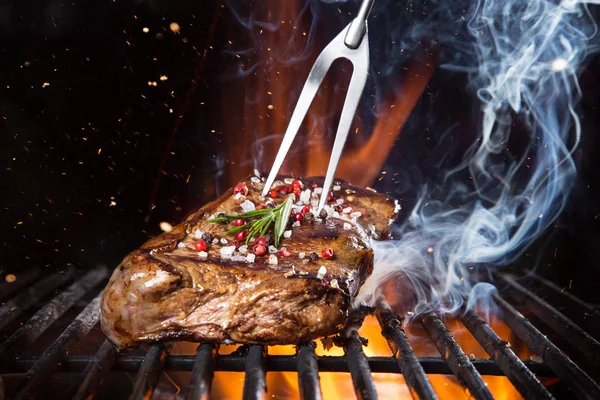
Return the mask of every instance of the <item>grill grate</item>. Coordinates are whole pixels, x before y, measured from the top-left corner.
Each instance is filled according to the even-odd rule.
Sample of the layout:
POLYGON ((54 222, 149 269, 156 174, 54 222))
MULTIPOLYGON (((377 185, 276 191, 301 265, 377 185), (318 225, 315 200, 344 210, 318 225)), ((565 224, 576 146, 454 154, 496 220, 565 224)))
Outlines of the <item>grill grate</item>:
MULTIPOLYGON (((266 374, 270 371, 297 371, 300 397, 304 399, 322 399, 318 372, 350 372, 357 399, 378 398, 371 372, 401 373, 415 398, 436 399, 440 394, 435 392, 427 374, 453 374, 475 399, 493 399, 492 395, 483 381, 482 375, 506 376, 526 399, 550 399, 554 397, 536 376, 557 377, 570 389, 569 398, 600 399, 600 345, 595 337, 597 329, 588 333, 567 316, 508 275, 498 275, 496 280, 506 286, 507 291, 493 295, 496 304, 500 309, 505 323, 543 362, 519 359, 508 343, 499 336, 475 311, 464 311, 459 319, 492 358, 488 359, 469 359, 439 316, 433 313, 422 316, 419 321, 442 357, 416 357, 402 326, 402 319, 383 304, 379 306, 376 316, 393 355, 389 357, 367 357, 363 351, 363 341, 355 330, 343 342, 345 356, 317 356, 313 344, 298 345, 296 355, 268 355, 268 347, 255 345, 241 346, 232 354, 219 355, 217 345, 207 343, 199 344, 196 355, 170 355, 171 344, 152 344, 144 355, 130 353, 118 354, 108 340, 104 340, 95 354, 69 355, 66 350, 72 343, 83 342, 99 320, 100 289, 108 276, 108 270, 101 267, 87 270, 83 275, 71 267, 47 278, 41 278, 42 270, 34 269, 18 276, 14 284, 0 283, 0 330, 7 338, 0 346, 0 400, 30 398, 41 392, 53 375, 60 372, 75 373, 77 378, 69 394, 74 399, 91 398, 101 387, 102 383, 112 371, 130 371, 136 373, 129 399, 151 398, 163 371, 191 371, 191 378, 184 394, 187 399, 205 398, 209 393, 215 371, 244 371, 243 399, 263 399, 266 389, 266 374), (69 325, 39 355, 28 355, 27 350, 51 327, 68 318, 68 312, 84 298, 92 298, 79 314, 70 319, 69 325), (569 354, 556 345, 516 308, 524 307, 571 346, 569 354), (48 294, 70 284, 37 311, 22 325, 7 333, 16 322, 48 294)), ((541 288, 556 301, 564 303, 563 310, 577 310, 598 322, 598 311, 540 277, 531 274, 530 281, 541 288)))

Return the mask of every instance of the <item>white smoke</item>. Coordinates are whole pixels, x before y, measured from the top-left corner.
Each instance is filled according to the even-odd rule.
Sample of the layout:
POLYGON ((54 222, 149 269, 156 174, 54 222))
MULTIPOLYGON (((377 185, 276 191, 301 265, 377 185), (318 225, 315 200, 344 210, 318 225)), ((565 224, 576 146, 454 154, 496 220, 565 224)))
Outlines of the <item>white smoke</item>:
MULTIPOLYGON (((388 287, 387 294, 397 306, 417 314, 434 309, 441 312, 456 312, 472 289, 469 276, 471 270, 481 266, 502 266, 516 259, 535 238, 557 218, 565 204, 576 174, 572 153, 580 140, 580 122, 574 108, 580 96, 577 74, 589 53, 597 49, 590 43, 596 32, 596 24, 583 1, 513 0, 481 0, 473 2, 465 18, 470 36, 457 39, 455 50, 477 62, 470 64, 447 63, 443 67, 468 73, 473 91, 481 105, 481 127, 476 141, 465 155, 462 164, 445 173, 443 185, 436 187, 423 185, 418 203, 398 231, 401 239, 390 242, 374 242, 375 270, 359 294, 363 300, 375 303, 383 287, 388 287), (510 151, 511 139, 528 143, 517 154, 510 151), (408 281, 416 288, 411 295, 398 297, 397 291, 405 289, 408 281), (513 132, 516 122, 526 127, 524 131, 513 132), (529 137, 511 137, 511 133, 529 137)), ((472 294, 477 297, 485 296, 492 288, 477 287, 472 294)), ((437 9, 442 14, 447 10, 437 9)))

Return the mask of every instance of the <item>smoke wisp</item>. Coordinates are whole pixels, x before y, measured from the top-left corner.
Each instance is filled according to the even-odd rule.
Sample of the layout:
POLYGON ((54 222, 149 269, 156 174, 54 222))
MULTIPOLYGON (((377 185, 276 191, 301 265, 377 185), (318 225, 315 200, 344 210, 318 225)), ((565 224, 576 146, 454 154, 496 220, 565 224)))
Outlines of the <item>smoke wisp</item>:
POLYGON ((401 305, 417 314, 428 311, 455 312, 462 306, 464 298, 472 291, 473 298, 485 298, 492 288, 488 286, 471 287, 469 271, 481 266, 492 267, 505 265, 515 260, 540 233, 556 220, 565 204, 576 174, 572 153, 580 140, 580 122, 574 108, 580 96, 577 74, 589 53, 595 50, 591 42, 596 33, 596 25, 584 3, 579 1, 513 0, 480 0, 472 3, 466 20, 469 36, 462 39, 456 49, 475 62, 470 64, 445 63, 443 67, 467 73, 472 91, 480 102, 482 119, 477 139, 465 154, 461 164, 444 173, 443 184, 436 187, 423 186, 418 203, 398 231, 402 239, 389 243, 374 243, 376 271, 360 292, 364 301, 376 301, 382 282, 407 278, 417 289, 413 298, 401 305), (518 153, 509 149, 516 140, 526 143, 518 153), (517 121, 526 128, 515 138, 514 126, 517 121))

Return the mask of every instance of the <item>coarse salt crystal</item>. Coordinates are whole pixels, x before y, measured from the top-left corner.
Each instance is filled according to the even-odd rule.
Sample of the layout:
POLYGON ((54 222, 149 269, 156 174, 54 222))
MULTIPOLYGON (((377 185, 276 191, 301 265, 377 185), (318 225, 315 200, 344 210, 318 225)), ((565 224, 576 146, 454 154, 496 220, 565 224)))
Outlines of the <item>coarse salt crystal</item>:
POLYGON ((278 264, 278 261, 277 256, 276 256, 273 254, 271 254, 268 259, 268 263, 270 264, 274 264, 274 265, 278 264))
POLYGON ((330 282, 330 286, 334 288, 339 288, 338 281, 335 279, 334 279, 330 282))
POLYGON ((278 252, 277 248, 271 245, 269 245, 268 248, 269 253, 274 254, 278 252))
POLYGON ((231 256, 235 252, 236 246, 225 246, 227 247, 223 247, 220 249, 220 253, 222 257, 225 256, 231 256))
POLYGON ((300 252, 298 255, 300 259, 304 259, 306 254, 304 252, 300 252))
POLYGON ((334 185, 333 188, 334 191, 338 191, 342 188, 338 185, 334 185))
POLYGON ((349 215, 353 218, 361 217, 362 215, 363 214, 359 211, 355 211, 357 212, 353 212, 349 215))
POLYGON ((306 190, 301 192, 300 195, 300 199, 298 200, 304 204, 308 204, 310 200, 311 194, 311 193, 310 189, 306 189, 306 190))
POLYGON ((347 207, 342 210, 342 211, 344 214, 348 214, 352 212, 352 208, 351 207, 347 207))
POLYGON ((245 196, 240 192, 239 192, 235 194, 234 197, 235 200, 240 200, 241 197, 244 197, 245 200, 245 196))
POLYGON ((220 242, 219 241, 217 238, 215 238, 212 240, 212 244, 216 244, 220 242))
POLYGON ((296 275, 295 267, 296 266, 292 265, 291 270, 283 276, 287 277, 291 277, 295 275, 296 275))
POLYGON ((194 233, 194 238, 200 240, 198 239, 202 239, 202 237, 204 233, 205 232, 203 232, 198 229, 196 229, 196 231, 194 233))
POLYGON ((257 177, 254 176, 250 178, 251 182, 256 183, 260 183, 260 179, 261 178, 257 177))
POLYGON ((342 199, 337 199, 336 202, 337 205, 340 205, 344 203, 344 200, 342 199))
POLYGON ((333 217, 338 218, 340 217, 340 214, 339 213, 334 211, 332 215, 333 217))
POLYGON ((346 230, 350 230, 352 228, 351 224, 347 223, 344 223, 343 228, 346 230))
POLYGON ((185 248, 186 246, 183 242, 179 242, 177 246, 179 248, 185 248))
POLYGON ((318 187, 314 189, 314 193, 317 195, 323 194, 322 193, 323 189, 322 187, 318 187))
POLYGON ((241 255, 236 255, 232 257, 231 260, 235 262, 242 262, 246 260, 246 257, 241 255))
POLYGON ((297 221, 293 223, 292 226, 293 227, 297 227, 301 226, 301 223, 298 221, 297 221))
POLYGON ((249 253, 246 257, 246 262, 250 263, 254 263, 256 255, 252 253, 249 253))
POLYGON ((310 201, 311 206, 313 207, 317 207, 319 203, 319 199, 317 198, 312 198, 310 201))
POLYGON ((319 223, 323 221, 322 220, 321 218, 315 218, 314 221, 319 223))
POLYGON ((302 201, 298 201, 297 203, 296 201, 296 206, 302 206, 303 204, 303 202, 302 201))
POLYGON ((290 238, 292 234, 292 231, 290 230, 285 230, 283 234, 284 238, 290 238))
POLYGON ((263 202, 267 199, 265 197, 261 195, 261 196, 258 197, 259 201, 263 202))
POLYGON ((204 259, 206 259, 208 257, 208 253, 204 251, 202 251, 198 253, 199 258, 204 259))
POLYGON ((252 201, 248 200, 247 200, 240 204, 240 206, 244 212, 252 211, 255 210, 255 205, 252 201))
POLYGON ((317 277, 318 279, 322 279, 327 272, 327 270, 325 266, 321 266, 318 271, 317 277))
POLYGON ((285 178, 284 181, 287 184, 292 184, 294 180, 294 178, 285 178))
POLYGON ((248 246, 247 245, 243 245, 239 247, 238 250, 241 254, 245 254, 247 252, 248 248, 248 246))
POLYGON ((220 241, 220 243, 224 245, 227 244, 228 244, 228 240, 224 238, 221 238, 220 241))
POLYGON ((261 177, 260 172, 256 169, 254 169, 254 175, 259 178, 261 177))

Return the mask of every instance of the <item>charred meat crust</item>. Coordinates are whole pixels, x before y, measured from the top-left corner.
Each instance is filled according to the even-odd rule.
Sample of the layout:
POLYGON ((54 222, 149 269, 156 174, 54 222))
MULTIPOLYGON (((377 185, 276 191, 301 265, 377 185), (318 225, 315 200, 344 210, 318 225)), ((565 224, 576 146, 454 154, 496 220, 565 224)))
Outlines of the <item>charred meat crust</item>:
MULTIPOLYGON (((228 226, 207 222, 216 212, 238 213, 240 200, 235 198, 230 191, 193 213, 171 231, 151 239, 127 256, 114 272, 103 295, 101 305, 101 321, 104 332, 120 348, 132 347, 144 342, 167 340, 184 340, 218 342, 229 340, 244 343, 275 344, 299 343, 338 333, 345 324, 351 300, 373 269, 373 252, 368 246, 369 236, 385 237, 397 210, 395 201, 384 196, 339 182, 338 196, 363 214, 349 230, 347 221, 333 217, 320 222, 306 223, 294 229, 292 237, 281 242, 293 255, 279 258, 278 264, 269 264, 264 256, 251 264, 219 258, 220 243, 209 245, 208 258, 200 260, 194 248, 194 233, 197 229, 219 238, 233 239, 224 234, 228 226), (331 259, 321 258, 320 248, 333 248, 335 256, 331 259), (300 259, 297 254, 318 252, 318 259, 300 259), (323 266, 327 272, 321 276, 319 272, 323 266)), ((245 180, 250 191, 246 198, 259 203, 261 183, 245 180)), ((305 184, 319 184, 323 178, 303 178, 305 184)))

